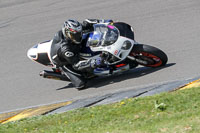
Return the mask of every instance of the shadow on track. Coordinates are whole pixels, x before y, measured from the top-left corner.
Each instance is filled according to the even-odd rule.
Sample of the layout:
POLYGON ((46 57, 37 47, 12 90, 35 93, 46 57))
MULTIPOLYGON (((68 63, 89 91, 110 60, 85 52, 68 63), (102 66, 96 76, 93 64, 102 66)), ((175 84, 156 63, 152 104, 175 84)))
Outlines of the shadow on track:
POLYGON ((69 85, 56 89, 57 90, 61 90, 66 89, 73 88, 73 87, 72 83, 67 84, 69 85))
MULTIPOLYGON (((162 67, 155 68, 145 67, 139 67, 120 74, 113 75, 105 77, 100 77, 89 80, 87 84, 87 88, 81 90, 89 89, 91 87, 98 88, 109 84, 113 84, 119 82, 129 79, 136 78, 147 75, 148 74, 170 67, 176 64, 177 63, 169 63, 162 67)), ((74 87, 73 86, 70 82, 67 86, 60 88, 59 88, 55 90, 59 90, 66 89, 74 87)))

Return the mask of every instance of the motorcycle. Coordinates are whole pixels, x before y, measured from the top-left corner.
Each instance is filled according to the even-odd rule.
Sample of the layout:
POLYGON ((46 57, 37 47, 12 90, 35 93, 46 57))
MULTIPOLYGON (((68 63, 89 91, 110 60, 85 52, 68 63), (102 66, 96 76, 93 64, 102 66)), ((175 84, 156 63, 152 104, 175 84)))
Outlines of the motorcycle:
MULTIPOLYGON (((114 23, 99 23, 93 25, 95 31, 88 33, 83 34, 82 46, 80 54, 80 60, 96 59, 100 57, 104 57, 104 62, 106 65, 99 67, 95 68, 92 73, 89 74, 88 78, 102 76, 107 76, 119 73, 135 68, 139 65, 155 68, 163 66, 167 63, 168 59, 167 55, 161 50, 155 47, 149 45, 137 43, 134 39, 134 35, 133 28, 129 25, 125 23, 119 22, 114 23)), ((52 39, 35 45, 27 51, 27 55, 31 60, 52 68, 52 71, 47 70, 43 70, 39 75, 45 78, 61 80, 66 81, 70 81, 68 77, 64 75, 60 69, 56 67, 56 66, 52 60, 51 54, 52 46, 52 39)))

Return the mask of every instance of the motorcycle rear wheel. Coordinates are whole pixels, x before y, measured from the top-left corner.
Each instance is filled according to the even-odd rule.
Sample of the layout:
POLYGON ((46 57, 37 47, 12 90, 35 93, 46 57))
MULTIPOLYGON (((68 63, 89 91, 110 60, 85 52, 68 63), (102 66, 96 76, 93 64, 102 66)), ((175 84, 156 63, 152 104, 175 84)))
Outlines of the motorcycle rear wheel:
POLYGON ((167 63, 168 59, 167 55, 161 50, 155 47, 149 45, 141 44, 138 44, 134 45, 132 50, 130 54, 128 55, 134 57, 135 59, 138 63, 138 64, 149 67, 155 67, 153 68, 163 66, 167 63))

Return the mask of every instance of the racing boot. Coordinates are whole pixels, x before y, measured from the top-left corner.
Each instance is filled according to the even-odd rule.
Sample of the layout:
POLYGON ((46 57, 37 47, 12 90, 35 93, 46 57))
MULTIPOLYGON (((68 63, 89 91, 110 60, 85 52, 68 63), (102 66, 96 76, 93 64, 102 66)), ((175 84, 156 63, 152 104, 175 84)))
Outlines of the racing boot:
POLYGON ((64 67, 61 67, 62 72, 63 70, 64 75, 68 77, 71 81, 71 82, 75 88, 80 90, 85 88, 86 86, 87 81, 82 75, 71 70, 67 67, 66 66, 62 66, 64 67))

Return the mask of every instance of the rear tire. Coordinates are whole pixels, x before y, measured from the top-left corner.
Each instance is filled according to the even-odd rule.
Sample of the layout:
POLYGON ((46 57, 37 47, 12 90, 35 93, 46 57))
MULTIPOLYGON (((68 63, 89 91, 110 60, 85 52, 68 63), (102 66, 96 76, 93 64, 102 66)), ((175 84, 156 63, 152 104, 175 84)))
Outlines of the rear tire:
POLYGON ((163 66, 167 63, 168 59, 167 55, 161 50, 155 47, 149 45, 141 44, 138 44, 134 45, 132 50, 130 54, 129 55, 129 56, 133 56, 136 60, 138 63, 138 64, 149 67, 158 67, 163 66))

